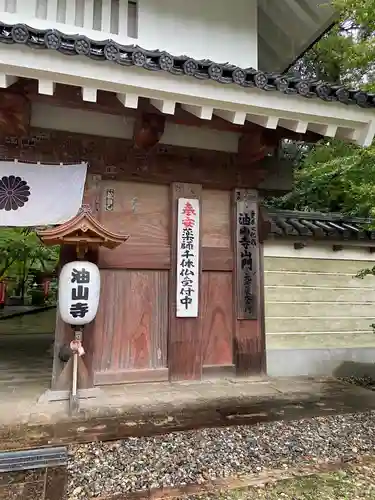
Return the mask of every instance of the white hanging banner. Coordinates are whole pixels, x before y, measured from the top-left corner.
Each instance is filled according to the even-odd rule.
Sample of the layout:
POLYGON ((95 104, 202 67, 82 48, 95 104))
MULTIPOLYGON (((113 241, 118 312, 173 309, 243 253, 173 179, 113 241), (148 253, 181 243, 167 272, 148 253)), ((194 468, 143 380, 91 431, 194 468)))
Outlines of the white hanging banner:
POLYGON ((76 215, 82 203, 87 170, 87 164, 83 163, 75 165, 50 165, 32 164, 13 161, 0 161, 0 226, 15 226, 22 227, 33 226, 54 225, 63 223, 76 215))
POLYGON ((200 214, 199 199, 194 199, 178 198, 178 205, 177 252, 177 293, 176 302, 177 306, 176 317, 198 317, 199 291, 199 236, 200 214))
POLYGON ((100 271, 96 265, 87 261, 74 261, 65 264, 61 270, 59 278, 58 305, 61 317, 64 322, 71 325, 83 325, 91 322, 95 317, 98 309, 100 293, 100 271))

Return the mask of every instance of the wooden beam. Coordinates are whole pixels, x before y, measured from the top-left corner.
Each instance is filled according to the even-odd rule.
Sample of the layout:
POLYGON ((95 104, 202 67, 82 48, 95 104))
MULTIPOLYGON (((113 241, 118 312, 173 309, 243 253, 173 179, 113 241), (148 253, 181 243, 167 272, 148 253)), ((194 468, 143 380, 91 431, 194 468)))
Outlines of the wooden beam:
POLYGON ((14 84, 18 79, 16 76, 8 75, 4 73, 0 73, 0 87, 2 88, 6 88, 14 84))
POLYGON ((159 111, 164 114, 173 115, 174 115, 175 111, 176 103, 172 101, 167 100, 163 100, 151 99, 150 102, 152 106, 153 106, 159 111))
POLYGON ((270 129, 276 129, 278 125, 279 119, 278 117, 268 116, 264 116, 248 114, 247 116, 247 120, 262 127, 270 129))
POLYGON ((241 111, 232 112, 232 111, 219 110, 215 109, 214 114, 227 121, 231 123, 239 125, 243 125, 245 123, 246 117, 246 113, 241 111))
MULTIPOLYGON (((98 90, 96 103, 82 100, 82 93, 72 86, 57 84, 54 96, 38 94, 38 85, 35 80, 20 79, 14 84, 18 91, 25 94, 31 102, 38 102, 54 106, 93 111, 122 116, 126 115, 135 118, 141 113, 160 113, 147 99, 139 98, 138 103, 138 109, 132 109, 123 105, 115 94, 98 90)), ((184 110, 180 104, 176 104, 175 115, 168 115, 168 122, 186 126, 203 127, 216 130, 240 133, 250 136, 262 129, 268 141, 273 137, 275 144, 279 139, 285 138, 315 142, 321 139, 321 135, 308 129, 304 135, 278 125, 276 130, 271 128, 265 128, 258 124, 246 120, 244 125, 239 125, 226 120, 214 113, 211 120, 203 120, 184 110)), ((338 127, 338 134, 343 138, 353 138, 353 130, 346 129, 338 127)), ((274 126, 271 119, 268 126, 274 126)), ((263 125, 267 123, 263 120, 263 125)))
POLYGON ((293 132, 301 134, 305 134, 307 130, 308 126, 307 122, 300 121, 298 120, 280 119, 279 121, 279 125, 293 132))
POLYGON ((337 125, 331 125, 333 124, 328 125, 313 123, 309 123, 308 126, 308 130, 309 130, 318 134, 322 136, 334 138, 336 135, 338 127, 337 125))
POLYGON ((203 120, 211 120, 212 118, 213 112, 213 108, 208 106, 199 106, 182 104, 182 108, 186 111, 203 120))
POLYGON ((83 101, 86 101, 96 103, 97 99, 97 89, 88 87, 82 87, 82 97, 83 101))
MULTIPOLYGON (((138 108, 124 107, 123 101, 130 102, 123 98, 123 94, 119 94, 120 98, 114 93, 99 90, 97 93, 97 102, 83 101, 81 91, 77 91, 76 87, 61 84, 57 84, 54 96, 38 94, 38 87, 36 81, 25 79, 21 79, 16 84, 19 91, 25 93, 30 101, 37 102, 54 106, 93 111, 122 116, 127 115, 136 118, 140 112, 149 113, 161 112, 150 103, 148 99, 138 98, 138 108)), ((168 115, 168 121, 172 123, 181 125, 207 128, 215 130, 225 131, 237 133, 254 133, 252 132, 260 127, 245 120, 245 125, 239 125, 226 120, 213 113, 211 120, 203 120, 183 109, 180 104, 176 104, 174 115, 168 115)), ((133 97, 134 105, 136 100, 133 97)))
POLYGON ((38 93, 48 95, 52 97, 55 91, 55 82, 54 82, 50 80, 38 80, 38 93))
POLYGON ((211 120, 202 120, 187 111, 182 108, 181 104, 177 104, 175 113, 174 117, 171 117, 170 120, 177 124, 187 125, 188 126, 203 127, 217 130, 228 131, 238 133, 242 133, 246 131, 250 131, 257 127, 257 126, 245 121, 245 125, 238 125, 230 122, 224 119, 213 112, 211 120))
POLYGON ((138 95, 129 93, 125 94, 119 94, 118 92, 117 97, 118 99, 124 107, 128 108, 137 109, 138 107, 138 101, 139 97, 138 95))

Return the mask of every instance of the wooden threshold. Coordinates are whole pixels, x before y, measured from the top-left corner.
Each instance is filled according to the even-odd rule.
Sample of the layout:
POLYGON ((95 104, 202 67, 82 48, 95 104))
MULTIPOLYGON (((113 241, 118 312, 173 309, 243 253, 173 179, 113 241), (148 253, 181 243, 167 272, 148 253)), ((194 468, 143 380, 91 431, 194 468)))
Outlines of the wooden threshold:
POLYGON ((169 373, 168 368, 160 368, 156 369, 128 370, 108 371, 94 372, 94 386, 123 384, 140 382, 159 382, 168 381, 169 377, 169 373))
POLYGON ((207 365, 203 366, 202 371, 202 379, 212 378, 231 377, 235 377, 236 373, 235 364, 229 364, 227 365, 207 365))

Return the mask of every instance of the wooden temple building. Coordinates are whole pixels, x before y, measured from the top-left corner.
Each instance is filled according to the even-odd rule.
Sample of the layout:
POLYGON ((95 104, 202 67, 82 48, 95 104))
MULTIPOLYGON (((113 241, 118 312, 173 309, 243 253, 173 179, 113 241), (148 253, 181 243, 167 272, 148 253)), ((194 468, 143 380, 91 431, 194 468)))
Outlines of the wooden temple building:
MULTIPOLYGON (((62 244, 61 263, 75 259, 75 247, 69 243, 80 241, 87 245, 87 258, 98 264, 101 274, 101 298, 96 320, 85 329, 79 383, 81 389, 127 383, 190 380, 227 372, 243 376, 266 373, 263 277, 263 243, 271 226, 261 200, 268 194, 284 193, 292 188, 292 165, 278 155, 280 142, 284 138, 315 141, 323 137, 342 138, 365 147, 371 144, 375 133, 375 96, 319 81, 305 81, 288 72, 296 59, 333 24, 336 15, 329 6, 321 7, 321 0, 242 0, 209 2, 200 0, 65 0, 1 0, 0 5, 0 158, 49 164, 88 162, 88 171, 83 211, 68 223, 40 231, 43 242, 62 244), (184 210, 195 216, 194 311, 188 315, 178 313, 181 207, 179 200, 185 200, 184 210)), ((72 330, 57 317, 52 391, 68 390, 66 347, 72 338, 72 330)), ((55 203, 64 203, 64 193, 55 203)))

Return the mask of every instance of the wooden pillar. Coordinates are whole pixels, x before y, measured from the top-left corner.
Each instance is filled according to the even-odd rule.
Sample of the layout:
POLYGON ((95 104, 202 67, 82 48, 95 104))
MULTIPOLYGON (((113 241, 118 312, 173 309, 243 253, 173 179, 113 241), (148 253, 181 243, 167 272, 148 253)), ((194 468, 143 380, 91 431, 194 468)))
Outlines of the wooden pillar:
MULTIPOLYGON (((171 186, 171 234, 170 238, 171 244, 171 264, 169 286, 169 329, 168 358, 169 376, 170 380, 185 380, 200 379, 202 371, 202 360, 201 345, 199 335, 199 320, 200 312, 198 308, 198 317, 193 317, 185 318, 176 316, 177 306, 176 290, 177 284, 177 244, 178 198, 201 199, 202 186, 200 185, 181 183, 173 183, 171 186)), ((201 234, 199 234, 199 269, 197 269, 199 282, 199 289, 201 289, 202 280, 201 265, 201 234)))
POLYGON ((233 195, 233 222, 232 226, 234 258, 234 298, 233 303, 234 311, 234 361, 238 375, 254 375, 265 373, 266 367, 265 335, 264 328, 263 257, 263 249, 260 236, 260 222, 261 224, 258 193, 252 190, 235 189, 233 195))
MULTIPOLYGON (((51 389, 54 390, 68 390, 69 388, 70 375, 67 370, 64 370, 64 362, 60 359, 59 354, 62 346, 67 345, 72 339, 71 331, 68 325, 63 322, 60 316, 57 303, 56 314, 56 320, 54 344, 53 363, 51 389)), ((60 246, 60 256, 58 274, 60 274, 61 268, 67 263, 75 259, 75 249, 65 245, 60 246)))

